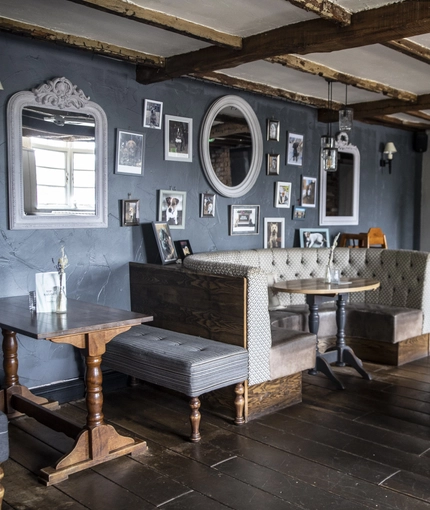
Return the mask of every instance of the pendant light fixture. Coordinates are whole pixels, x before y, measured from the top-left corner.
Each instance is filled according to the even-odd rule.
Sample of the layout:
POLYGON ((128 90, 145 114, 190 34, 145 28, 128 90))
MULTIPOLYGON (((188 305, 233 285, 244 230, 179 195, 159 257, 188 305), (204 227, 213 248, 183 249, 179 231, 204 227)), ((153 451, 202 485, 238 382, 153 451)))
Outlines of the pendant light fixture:
MULTIPOLYGON (((321 137, 321 163, 323 170, 329 172, 333 172, 337 171, 338 157, 338 150, 335 146, 335 141, 331 131, 331 121, 328 125, 328 134, 321 137)), ((327 79, 328 85, 328 109, 331 110, 332 108, 332 81, 327 79)))
POLYGON ((343 107, 339 111, 339 128, 340 132, 347 132, 351 130, 353 125, 353 109, 347 106, 348 102, 347 97, 347 89, 348 85, 346 83, 345 88, 345 103, 343 107))

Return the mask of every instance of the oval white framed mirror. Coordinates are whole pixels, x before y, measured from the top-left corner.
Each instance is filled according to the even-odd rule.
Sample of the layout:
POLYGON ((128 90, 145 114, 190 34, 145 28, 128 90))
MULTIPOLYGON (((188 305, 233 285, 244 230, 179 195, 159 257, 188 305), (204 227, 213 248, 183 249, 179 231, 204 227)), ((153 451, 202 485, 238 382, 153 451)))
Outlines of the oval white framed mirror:
POLYGON ((87 97, 65 77, 50 80, 31 91, 18 92, 10 98, 7 109, 8 131, 9 220, 9 229, 106 228, 108 215, 107 192, 107 118, 102 108, 87 97))
POLYGON ((215 101, 208 110, 203 121, 200 137, 200 153, 204 172, 210 184, 220 195, 231 198, 240 197, 249 192, 257 180, 261 167, 263 155, 263 142, 261 129, 257 117, 249 104, 243 99, 237 96, 227 95, 215 101))
POLYGON ((328 172, 324 170, 322 165, 320 165, 320 226, 349 225, 359 225, 359 219, 360 177, 360 152, 356 146, 346 143, 342 139, 338 138, 336 145, 338 149, 338 168, 336 172, 328 172))

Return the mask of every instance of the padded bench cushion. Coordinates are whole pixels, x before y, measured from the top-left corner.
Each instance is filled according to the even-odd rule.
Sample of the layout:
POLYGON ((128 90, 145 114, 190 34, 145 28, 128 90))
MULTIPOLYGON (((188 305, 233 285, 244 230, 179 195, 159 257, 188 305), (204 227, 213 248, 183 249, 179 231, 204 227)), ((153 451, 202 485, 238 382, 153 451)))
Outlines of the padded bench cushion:
POLYGON ((378 341, 390 343, 397 343, 418 336, 422 334, 423 315, 421 310, 401 307, 388 306, 376 304, 355 303, 346 305, 346 316, 345 335, 353 337, 371 339, 378 341))
POLYGON ((198 337, 144 325, 140 325, 132 328, 128 331, 119 335, 106 345, 106 352, 103 356, 103 364, 108 367, 131 376, 181 392, 190 397, 197 397, 207 392, 226 386, 242 382, 248 379, 248 351, 244 348, 198 337))
POLYGON ((272 346, 270 352, 270 362, 271 380, 281 377, 285 377, 302 371, 314 366, 316 357, 316 338, 314 334, 291 330, 280 327, 271 327, 272 337, 272 346))

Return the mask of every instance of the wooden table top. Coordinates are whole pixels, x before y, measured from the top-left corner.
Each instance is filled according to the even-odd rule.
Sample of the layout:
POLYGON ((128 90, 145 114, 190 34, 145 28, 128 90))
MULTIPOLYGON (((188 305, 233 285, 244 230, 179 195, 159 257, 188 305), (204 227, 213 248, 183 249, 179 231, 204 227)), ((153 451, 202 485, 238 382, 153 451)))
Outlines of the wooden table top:
POLYGON ((67 313, 63 314, 30 312, 28 305, 28 296, 12 297, 0 298, 0 327, 9 330, 37 339, 52 338, 113 328, 127 325, 131 326, 154 320, 152 316, 132 312, 67 298, 67 313))
POLYGON ((340 284, 330 283, 326 283, 324 278, 313 278, 311 279, 303 279, 289 280, 275 283, 271 288, 277 291, 282 292, 321 295, 335 295, 344 293, 357 292, 371 290, 378 288, 380 286, 380 282, 375 279, 354 278, 346 279, 341 279, 340 284))

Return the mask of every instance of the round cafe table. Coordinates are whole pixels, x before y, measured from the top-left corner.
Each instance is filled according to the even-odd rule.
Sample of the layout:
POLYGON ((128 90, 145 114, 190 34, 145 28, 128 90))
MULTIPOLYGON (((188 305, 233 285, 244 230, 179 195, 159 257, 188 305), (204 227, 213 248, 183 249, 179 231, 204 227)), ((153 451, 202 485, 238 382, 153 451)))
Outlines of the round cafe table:
POLYGON ((309 331, 317 336, 316 361, 315 368, 308 372, 313 375, 321 372, 334 382, 339 389, 344 389, 344 385, 334 374, 330 365, 334 363, 339 366, 351 365, 364 378, 370 380, 371 376, 364 369, 361 361, 345 343, 345 321, 346 317, 345 308, 346 302, 345 298, 348 293, 366 291, 376 289, 380 286, 380 282, 374 279, 352 278, 345 280, 341 278, 340 283, 326 283, 324 279, 301 279, 278 282, 272 286, 273 291, 305 294, 307 303, 309 307, 309 331), (336 345, 330 348, 324 353, 320 353, 318 348, 319 310, 319 304, 332 298, 336 296, 336 322, 337 326, 336 345))

